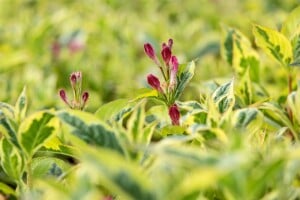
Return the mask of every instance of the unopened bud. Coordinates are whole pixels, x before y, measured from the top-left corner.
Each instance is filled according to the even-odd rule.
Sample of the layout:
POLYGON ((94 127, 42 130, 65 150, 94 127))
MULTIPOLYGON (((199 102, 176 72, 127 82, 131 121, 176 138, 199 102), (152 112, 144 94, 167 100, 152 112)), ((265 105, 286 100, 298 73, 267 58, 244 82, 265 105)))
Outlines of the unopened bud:
POLYGON ((84 104, 86 103, 89 97, 89 93, 88 92, 84 92, 82 95, 82 100, 84 104))
POLYGON ((169 115, 173 125, 180 125, 179 121, 180 119, 180 113, 177 105, 175 104, 173 104, 169 109, 169 115))
POLYGON ((64 89, 60 89, 59 92, 60 97, 66 104, 70 105, 68 101, 66 93, 64 89))
POLYGON ((163 59, 167 66, 169 64, 171 57, 172 53, 170 48, 167 46, 166 46, 162 49, 161 54, 163 59))
POLYGON ((70 79, 71 85, 73 86, 77 83, 81 81, 82 76, 81 72, 73 72, 72 74, 71 72, 70 79))
POLYGON ((157 59, 156 58, 156 57, 154 49, 150 43, 146 43, 145 45, 144 43, 144 50, 145 52, 148 56, 150 58, 153 60, 157 59))
POLYGON ((152 74, 151 74, 147 76, 147 80, 149 85, 153 88, 159 91, 160 93, 162 90, 162 89, 160 85, 160 82, 158 78, 152 74))
POLYGON ((171 59, 171 64, 170 79, 170 85, 169 87, 172 91, 177 83, 177 79, 178 65, 178 61, 176 57, 177 56, 172 56, 171 59))

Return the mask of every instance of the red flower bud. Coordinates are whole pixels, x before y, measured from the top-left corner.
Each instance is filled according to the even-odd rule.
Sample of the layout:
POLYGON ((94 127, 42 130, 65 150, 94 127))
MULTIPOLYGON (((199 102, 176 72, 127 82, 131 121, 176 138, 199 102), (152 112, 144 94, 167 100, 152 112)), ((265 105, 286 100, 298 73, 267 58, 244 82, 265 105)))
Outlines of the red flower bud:
POLYGON ((69 102, 68 101, 66 93, 64 89, 60 89, 59 92, 59 94, 61 98, 66 104, 70 106, 69 102))
POLYGON ((179 121, 180 119, 180 113, 177 105, 175 104, 173 104, 169 109, 169 115, 173 125, 180 125, 179 121))
POLYGON ((86 103, 89 97, 89 93, 88 92, 84 92, 82 95, 82 99, 84 104, 86 103))
POLYGON ((170 48, 167 46, 166 46, 162 49, 161 54, 163 59, 166 64, 167 65, 168 65, 171 58, 172 53, 170 48))
POLYGON ((156 59, 156 57, 154 49, 150 43, 146 43, 145 45, 144 43, 144 49, 145 53, 149 56, 148 57, 155 61, 156 59))
POLYGON ((176 74, 177 74, 178 68, 178 64, 179 66, 178 61, 176 56, 172 56, 171 59, 171 66, 172 64, 171 73, 172 71, 176 74))
POLYGON ((73 72, 72 74, 71 72, 70 79, 71 85, 74 86, 77 82, 81 81, 82 76, 81 72, 73 72))
POLYGON ((160 85, 160 82, 158 78, 152 74, 151 74, 147 76, 147 80, 149 85, 153 88, 159 91, 160 93, 162 90, 162 89, 160 85))

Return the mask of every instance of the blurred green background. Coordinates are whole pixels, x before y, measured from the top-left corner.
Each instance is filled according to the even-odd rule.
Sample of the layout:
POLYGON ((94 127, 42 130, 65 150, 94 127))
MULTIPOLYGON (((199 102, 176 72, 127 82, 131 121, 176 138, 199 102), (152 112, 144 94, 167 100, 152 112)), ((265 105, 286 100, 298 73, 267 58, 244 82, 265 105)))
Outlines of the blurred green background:
POLYGON ((198 58, 196 72, 193 83, 182 98, 197 99, 199 95, 193 86, 213 78, 233 76, 230 66, 220 57, 219 49, 221 36, 220 25, 225 24, 239 29, 253 41, 251 30, 251 23, 258 23, 271 28, 278 28, 289 12, 300 3, 296 0, 243 0, 188 0, 184 1, 174 0, 134 0, 130 1, 112 0, 87 0, 83 1, 61 0, 48 1, 44 0, 0 0, 0 101, 14 103, 25 84, 30 98, 30 109, 40 109, 50 107, 64 107, 57 94, 58 88, 66 88, 70 94, 69 73, 79 70, 83 72, 83 87, 90 92, 90 101, 87 109, 93 111, 103 103, 119 98, 132 96, 137 88, 146 87, 146 74, 151 73, 159 73, 153 63, 143 53, 143 43, 148 42, 153 44, 158 52, 162 42, 172 37, 174 41, 174 54, 178 56, 180 64, 198 58))

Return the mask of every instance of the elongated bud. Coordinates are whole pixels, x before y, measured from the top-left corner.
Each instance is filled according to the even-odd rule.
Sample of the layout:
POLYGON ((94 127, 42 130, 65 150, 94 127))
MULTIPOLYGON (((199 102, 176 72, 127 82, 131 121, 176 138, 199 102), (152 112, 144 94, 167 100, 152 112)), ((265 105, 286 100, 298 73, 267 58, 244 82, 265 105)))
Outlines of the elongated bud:
POLYGON ((89 97, 89 93, 88 92, 84 92, 82 95, 82 100, 84 104, 86 103, 89 97))
POLYGON ((68 101, 66 93, 64 89, 60 89, 59 92, 60 97, 66 104, 70 106, 69 102, 68 101))
POLYGON ((148 55, 148 57, 155 61, 156 59, 156 55, 154 49, 150 43, 146 43, 145 45, 144 43, 144 50, 147 55, 148 55))
POLYGON ((170 48, 167 46, 166 46, 162 49, 161 54, 163 59, 167 66, 169 64, 171 57, 172 53, 170 48))
POLYGON ((169 109, 169 115, 173 125, 180 125, 179 121, 180 119, 180 113, 177 105, 175 104, 173 104, 169 109))
POLYGON ((79 72, 75 72, 71 73, 70 77, 70 81, 73 88, 74 87, 76 83, 82 82, 81 81, 82 77, 82 73, 78 71, 79 72))
POLYGON ((153 88, 159 91, 160 92, 162 92, 162 88, 161 88, 159 79, 155 76, 152 74, 151 74, 147 76, 147 80, 149 85, 153 88))
POLYGON ((176 56, 172 56, 171 59, 171 64, 170 79, 170 83, 169 87, 172 91, 177 83, 177 79, 176 76, 177 78, 178 66, 178 61, 176 56))

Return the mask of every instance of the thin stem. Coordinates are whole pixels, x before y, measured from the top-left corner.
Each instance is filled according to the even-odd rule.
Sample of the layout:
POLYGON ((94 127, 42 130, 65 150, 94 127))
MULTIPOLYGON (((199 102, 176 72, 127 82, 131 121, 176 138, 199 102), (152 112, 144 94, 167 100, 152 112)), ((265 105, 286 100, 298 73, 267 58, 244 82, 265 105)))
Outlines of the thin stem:
POLYGON ((291 93, 293 89, 292 90, 292 85, 293 79, 291 70, 289 70, 288 73, 288 93, 290 94, 291 93))
POLYGON ((167 78, 162 67, 163 66, 159 66, 160 69, 163 75, 165 81, 167 82, 167 78))
POLYGON ((30 190, 33 186, 32 179, 31 161, 31 160, 30 158, 27 162, 26 166, 27 170, 27 184, 30 190))

